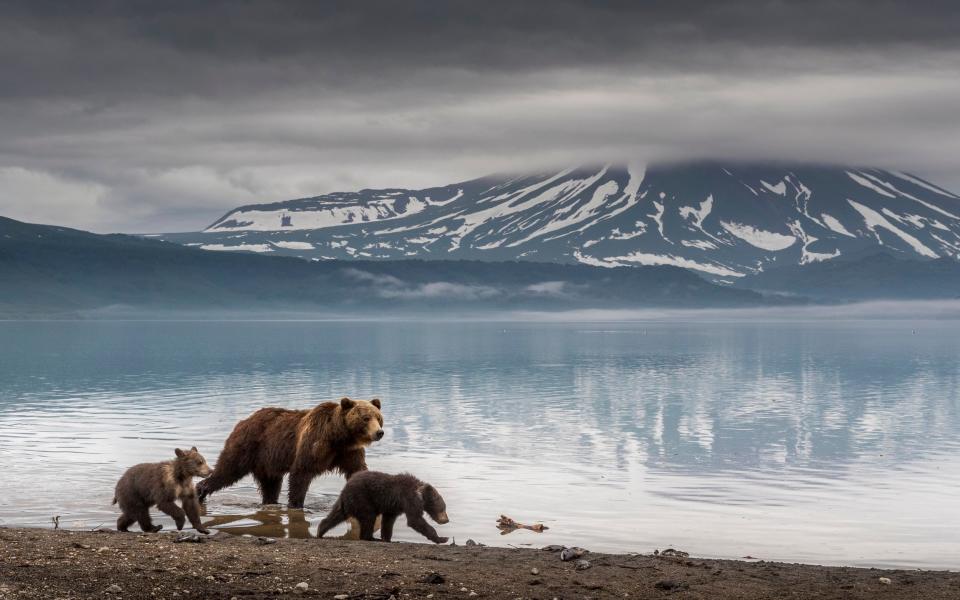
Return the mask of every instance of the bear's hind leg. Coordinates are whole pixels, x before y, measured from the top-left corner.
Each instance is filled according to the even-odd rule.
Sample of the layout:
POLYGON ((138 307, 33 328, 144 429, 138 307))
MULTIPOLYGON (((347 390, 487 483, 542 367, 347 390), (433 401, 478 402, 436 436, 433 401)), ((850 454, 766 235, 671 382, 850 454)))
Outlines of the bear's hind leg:
POLYGON ((138 512, 136 518, 142 531, 146 533, 156 533, 162 529, 162 525, 159 524, 155 525, 153 524, 147 507, 143 507, 138 512))
POLYGON ((365 515, 361 518, 358 519, 360 523, 360 539, 366 541, 374 541, 373 535, 375 528, 376 519, 377 515, 373 514, 371 515, 365 515))
POLYGON ((381 527, 381 533, 380 540, 386 542, 390 542, 392 538, 392 532, 394 524, 398 516, 397 514, 385 514, 382 516, 381 527))
POLYGON ((182 530, 185 523, 185 518, 186 516, 184 511, 172 501, 158 503, 157 508, 174 519, 178 530, 182 530))
POLYGON ((278 504, 282 485, 282 477, 278 478, 255 474, 254 477, 258 485, 262 498, 262 503, 266 505, 269 504, 278 504))
POLYGON ((331 529, 335 527, 347 519, 347 516, 342 507, 340 500, 338 499, 335 503, 330 512, 320 523, 317 530, 317 537, 321 538, 331 529))
POLYGON ((127 532, 130 525, 136 522, 136 518, 129 515, 129 514, 125 512, 117 519, 117 527, 118 531, 123 532, 127 532))

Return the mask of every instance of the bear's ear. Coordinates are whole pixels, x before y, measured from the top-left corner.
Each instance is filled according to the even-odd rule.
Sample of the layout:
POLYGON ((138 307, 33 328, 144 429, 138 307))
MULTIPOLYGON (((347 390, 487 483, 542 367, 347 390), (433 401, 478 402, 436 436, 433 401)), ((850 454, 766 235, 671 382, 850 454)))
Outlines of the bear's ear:
POLYGON ((177 448, 175 450, 176 457, 181 458, 185 456, 185 454, 181 449, 177 448))
POLYGON ((340 401, 341 408, 344 410, 349 410, 355 405, 354 401, 347 397, 343 397, 340 401))
POLYGON ((374 398, 370 401, 372 405, 374 405, 377 409, 381 409, 381 402, 379 398, 374 398))
POLYGON ((191 448, 191 452, 195 452, 194 453, 198 452, 198 450, 196 446, 194 446, 191 448))

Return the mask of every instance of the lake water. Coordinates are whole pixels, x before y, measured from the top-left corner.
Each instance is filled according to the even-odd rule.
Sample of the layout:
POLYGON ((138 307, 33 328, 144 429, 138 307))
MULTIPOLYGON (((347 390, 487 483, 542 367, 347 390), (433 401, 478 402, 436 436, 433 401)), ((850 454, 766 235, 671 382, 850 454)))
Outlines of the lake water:
MULTIPOLYGON (((172 457, 174 447, 197 445, 212 463, 235 422, 262 406, 304 407, 345 396, 383 399, 386 437, 367 452, 369 467, 390 472, 409 471, 434 484, 446 498, 452 523, 438 528, 442 535, 500 545, 576 544, 593 550, 646 552, 674 546, 696 555, 857 565, 960 568, 960 324, 950 321, 741 323, 304 322, 0 322, 0 524, 51 527, 54 514, 66 528, 113 527, 118 513, 111 503, 114 482, 128 465, 172 457), (550 527, 543 535, 524 530, 501 536, 494 523, 500 514, 550 527)), ((258 511, 256 488, 250 479, 212 496, 207 513, 225 532, 305 535, 325 513, 344 480, 327 475, 313 482, 306 512, 258 511)), ((421 542, 400 520, 396 538, 421 542)))

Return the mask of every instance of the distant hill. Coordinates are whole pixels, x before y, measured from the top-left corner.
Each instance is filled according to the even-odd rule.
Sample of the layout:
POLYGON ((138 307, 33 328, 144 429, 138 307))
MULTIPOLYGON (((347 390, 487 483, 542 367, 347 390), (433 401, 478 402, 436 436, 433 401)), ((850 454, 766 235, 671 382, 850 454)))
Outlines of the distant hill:
POLYGON ((29 224, 0 217, 0 314, 13 317, 66 314, 113 306, 133 307, 144 310, 219 309, 370 311, 434 311, 438 309, 558 309, 600 307, 673 306, 678 307, 751 306, 765 302, 756 292, 714 285, 683 269, 666 266, 612 269, 592 266, 525 262, 433 261, 308 261, 296 258, 208 251, 142 237, 122 235, 99 235, 61 227, 29 224))
POLYGON ((551 172, 493 176, 427 189, 371 189, 235 208, 201 232, 164 235, 164 239, 206 248, 325 259, 461 259, 497 261, 516 260, 609 266, 672 265, 694 270, 709 280, 731 283, 742 277, 785 266, 819 264, 867 251, 890 250, 904 258, 957 258, 960 248, 960 196, 922 179, 903 172, 859 167, 722 162, 694 162, 673 164, 584 166, 551 172))
POLYGON ((782 267, 744 278, 736 286, 765 292, 797 295, 824 301, 846 301, 892 299, 960 299, 960 263, 950 257, 931 260, 906 260, 886 252, 863 255, 846 260, 839 260, 804 266, 782 267))

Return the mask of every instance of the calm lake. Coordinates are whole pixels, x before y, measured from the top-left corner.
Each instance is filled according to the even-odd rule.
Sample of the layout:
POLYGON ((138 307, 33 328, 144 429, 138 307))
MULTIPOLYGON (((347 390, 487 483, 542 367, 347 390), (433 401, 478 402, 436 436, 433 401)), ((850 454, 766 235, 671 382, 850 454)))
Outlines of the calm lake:
MULTIPOLYGON (((172 458, 174 448, 196 445, 212 464, 234 424, 257 408, 271 405, 302 408, 344 396, 383 399, 386 437, 367 452, 370 468, 389 472, 408 471, 435 485, 446 498, 452 523, 437 527, 442 535, 494 545, 574 544, 594 550, 647 552, 672 546, 701 556, 858 565, 960 569, 960 323, 949 321, 819 321, 775 323, 274 322, 93 322, 0 322, 0 525, 51 527, 55 514, 64 528, 114 527, 118 512, 110 503, 115 481, 130 464, 172 458), (502 536, 494 524, 500 514, 550 527, 543 535, 523 530, 502 536)), ((259 511, 257 492, 250 478, 211 497, 207 515, 225 532, 304 536, 324 515, 344 481, 333 475, 315 479, 305 512, 259 511)), ((424 541, 399 520, 394 539, 424 541)))

